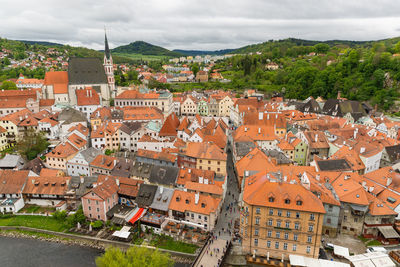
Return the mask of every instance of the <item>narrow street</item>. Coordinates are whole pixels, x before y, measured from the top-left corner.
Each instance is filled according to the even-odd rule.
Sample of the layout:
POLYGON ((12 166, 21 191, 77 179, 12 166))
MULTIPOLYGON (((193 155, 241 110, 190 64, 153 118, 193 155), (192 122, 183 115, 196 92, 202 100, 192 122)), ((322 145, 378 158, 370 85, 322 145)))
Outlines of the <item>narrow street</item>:
POLYGON ((223 258, 226 252, 227 244, 231 242, 234 229, 234 224, 235 220, 239 219, 238 200, 239 196, 239 192, 237 183, 237 179, 234 172, 234 167, 230 142, 228 142, 227 149, 227 189, 223 204, 219 216, 218 221, 212 233, 214 237, 208 244, 193 266, 204 267, 209 267, 220 266, 223 258))

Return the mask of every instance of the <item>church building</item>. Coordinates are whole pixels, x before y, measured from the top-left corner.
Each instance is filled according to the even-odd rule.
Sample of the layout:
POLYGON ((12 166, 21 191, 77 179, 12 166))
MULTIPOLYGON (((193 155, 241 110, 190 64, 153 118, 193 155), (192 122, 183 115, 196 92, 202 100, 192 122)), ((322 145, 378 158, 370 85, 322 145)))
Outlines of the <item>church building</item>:
MULTIPOLYGON (((72 105, 77 105, 77 101, 76 90, 83 89, 90 87, 94 89, 96 93, 98 93, 101 98, 103 105, 108 106, 111 99, 115 93, 113 62, 106 34, 105 36, 105 46, 104 59, 103 64, 99 58, 91 57, 82 58, 74 57, 70 58, 68 62, 68 70, 66 79, 62 79, 62 83, 67 83, 65 94, 62 90, 54 91, 61 85, 57 84, 51 84, 50 79, 46 80, 43 89, 43 98, 48 99, 56 99, 55 103, 72 105), (61 98, 56 96, 63 94, 61 98)), ((49 76, 47 72, 45 76, 49 76)), ((55 72, 58 74, 62 72, 55 72)))

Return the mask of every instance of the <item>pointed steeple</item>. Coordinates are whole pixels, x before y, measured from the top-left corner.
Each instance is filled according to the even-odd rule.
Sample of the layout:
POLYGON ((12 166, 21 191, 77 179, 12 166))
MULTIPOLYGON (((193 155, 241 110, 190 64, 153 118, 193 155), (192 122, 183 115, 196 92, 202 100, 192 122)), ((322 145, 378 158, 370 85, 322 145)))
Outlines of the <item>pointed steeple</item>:
POLYGON ((110 59, 110 51, 109 47, 106 33, 106 29, 104 29, 105 31, 105 48, 104 52, 105 50, 105 55, 107 59, 110 59))

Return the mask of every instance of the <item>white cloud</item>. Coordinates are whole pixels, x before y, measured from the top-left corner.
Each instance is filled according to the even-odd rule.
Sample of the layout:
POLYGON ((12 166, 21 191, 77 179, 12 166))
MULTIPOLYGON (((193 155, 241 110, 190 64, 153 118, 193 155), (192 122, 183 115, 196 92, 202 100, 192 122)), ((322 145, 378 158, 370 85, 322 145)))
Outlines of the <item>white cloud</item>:
POLYGON ((396 0, 367 1, 349 0, 328 1, 308 0, 255 0, 251 1, 225 0, 158 0, 136 1, 122 0, 116 1, 96 0, 71 0, 67 1, 47 0, 24 1, 20 0, 3 0, 0 12, 0 36, 12 39, 43 40, 85 46, 98 49, 103 48, 103 26, 107 26, 111 48, 138 40, 142 40, 171 49, 215 49, 234 48, 271 39, 281 39, 291 37, 318 40, 342 39, 355 40, 373 40, 399 36, 400 6, 396 0))

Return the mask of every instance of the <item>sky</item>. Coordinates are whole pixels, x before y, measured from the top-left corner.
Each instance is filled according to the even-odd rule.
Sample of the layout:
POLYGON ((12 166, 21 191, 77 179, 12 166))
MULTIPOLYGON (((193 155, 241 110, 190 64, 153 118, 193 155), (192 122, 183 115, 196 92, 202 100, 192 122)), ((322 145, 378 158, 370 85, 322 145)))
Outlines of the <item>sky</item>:
POLYGON ((104 49, 104 27, 107 27, 107 35, 111 48, 141 40, 170 49, 215 50, 230 48, 237 48, 250 44, 259 43, 272 39, 277 40, 291 37, 312 40, 330 40, 334 39, 349 40, 375 40, 400 36, 400 4, 398 0, 333 0, 200 0, 114 0, 0 0, 0 37, 19 40, 49 41, 76 46, 83 46, 95 49, 104 49))

